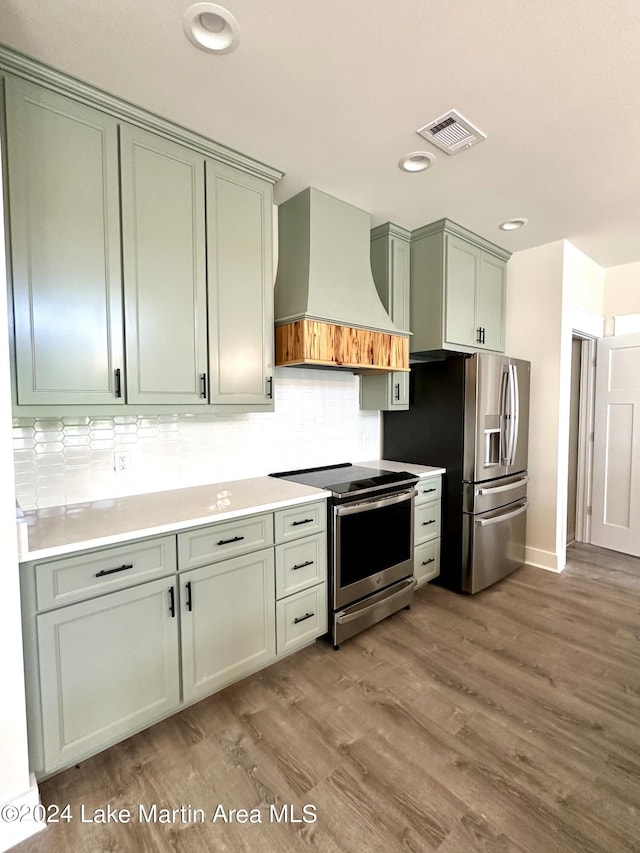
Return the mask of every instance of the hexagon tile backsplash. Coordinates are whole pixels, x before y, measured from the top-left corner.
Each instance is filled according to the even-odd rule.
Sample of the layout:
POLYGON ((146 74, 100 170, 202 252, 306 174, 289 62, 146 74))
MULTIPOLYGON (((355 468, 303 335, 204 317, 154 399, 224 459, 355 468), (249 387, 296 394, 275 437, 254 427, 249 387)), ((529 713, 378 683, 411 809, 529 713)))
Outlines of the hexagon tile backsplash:
POLYGON ((108 418, 66 417, 51 419, 20 418, 13 421, 14 455, 17 500, 22 509, 42 508, 120 496, 265 475, 273 471, 374 458, 380 453, 380 413, 359 410, 359 378, 348 372, 278 368, 275 377, 275 409, 274 413, 134 416, 130 415, 108 418), (130 470, 119 473, 114 472, 114 453, 118 450, 129 450, 130 470))

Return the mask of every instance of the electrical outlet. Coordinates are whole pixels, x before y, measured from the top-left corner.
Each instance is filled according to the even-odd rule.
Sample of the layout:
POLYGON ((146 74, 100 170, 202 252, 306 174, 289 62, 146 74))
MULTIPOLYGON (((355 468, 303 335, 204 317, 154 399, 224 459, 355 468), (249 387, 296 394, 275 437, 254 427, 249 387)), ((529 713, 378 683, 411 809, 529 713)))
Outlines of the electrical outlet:
POLYGON ((118 450, 114 452, 114 469, 117 474, 125 472, 130 469, 130 451, 126 450, 118 450))

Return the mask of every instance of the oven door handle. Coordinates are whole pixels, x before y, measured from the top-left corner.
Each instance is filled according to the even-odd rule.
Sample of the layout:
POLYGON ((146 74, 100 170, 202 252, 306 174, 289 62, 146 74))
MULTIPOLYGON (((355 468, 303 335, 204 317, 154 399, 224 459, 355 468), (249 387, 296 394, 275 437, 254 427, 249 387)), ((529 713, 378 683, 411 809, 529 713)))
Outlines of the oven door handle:
POLYGON ((360 513, 385 507, 411 500, 418 495, 416 489, 411 489, 385 497, 372 500, 361 501, 354 503, 350 503, 338 506, 335 511, 337 516, 343 516, 353 514, 360 513))
POLYGON ((335 622, 339 624, 346 624, 362 617, 363 611, 369 608, 374 608, 378 605, 382 604, 386 605, 397 598, 406 594, 408 590, 415 588, 417 581, 414 577, 406 579, 403 583, 402 588, 383 598, 372 603, 367 603, 366 599, 354 606, 352 612, 350 607, 342 614, 336 614, 335 618, 335 622))

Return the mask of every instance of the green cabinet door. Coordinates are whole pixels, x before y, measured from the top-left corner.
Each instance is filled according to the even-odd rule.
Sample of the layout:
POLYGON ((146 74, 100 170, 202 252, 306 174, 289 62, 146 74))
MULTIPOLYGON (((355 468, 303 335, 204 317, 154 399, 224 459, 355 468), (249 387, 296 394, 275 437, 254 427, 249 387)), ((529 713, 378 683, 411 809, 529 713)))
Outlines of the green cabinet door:
POLYGON ((145 131, 122 124, 120 131, 122 196, 123 247, 127 373, 127 399, 128 403, 207 404, 206 256, 205 235, 204 156, 145 131))
POLYGON ((180 574, 181 594, 181 630, 183 673, 183 695, 186 702, 209 694, 265 666, 275 658, 275 573, 273 548, 268 548, 180 574))
POLYGON ((274 344, 273 309, 272 184, 215 161, 207 160, 206 167, 209 327, 210 403, 243 405, 255 410, 269 410, 273 408, 273 350, 274 344))
POLYGON ((445 318, 444 316, 445 341, 450 344, 460 344, 473 348, 481 338, 476 329, 476 285, 480 261, 480 249, 450 235, 446 235, 445 264, 444 268, 446 287, 444 303, 445 318))
MULTIPOLYGON (((409 311, 410 305, 410 232, 392 223, 387 223, 372 230, 370 252, 372 274, 380 298, 396 328, 401 331, 409 331, 410 327, 409 311)), ((360 381, 360 408, 378 410, 407 410, 409 405, 409 372, 394 372, 385 374, 363 375, 360 381)))
POLYGON ((482 342, 479 348, 495 351, 504 352, 505 344, 505 313, 506 291, 506 266, 505 262, 485 252, 481 252, 477 292, 477 306, 476 317, 478 327, 482 329, 482 342))
POLYGON ((170 607, 176 592, 174 579, 159 580, 38 615, 37 629, 43 723, 44 769, 49 773, 98 751, 170 713, 179 705, 178 619, 175 607, 170 607))
POLYGON ((6 137, 16 365, 17 404, 122 404, 123 337, 121 287, 117 123, 108 116, 47 89, 6 76, 6 137))

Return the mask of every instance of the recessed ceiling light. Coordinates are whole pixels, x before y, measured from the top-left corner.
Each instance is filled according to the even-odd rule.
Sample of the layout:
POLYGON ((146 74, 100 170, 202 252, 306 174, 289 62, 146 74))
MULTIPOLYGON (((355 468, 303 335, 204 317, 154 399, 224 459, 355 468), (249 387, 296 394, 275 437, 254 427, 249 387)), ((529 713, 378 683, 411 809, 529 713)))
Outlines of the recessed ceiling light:
POLYGON ((409 154, 399 161, 398 165, 403 170, 409 172, 418 172, 428 169, 432 164, 436 157, 429 152, 417 151, 409 154))
POLYGON ((516 230, 522 227, 528 223, 528 219, 524 218, 516 218, 500 223, 499 228, 505 231, 511 231, 516 230))
POLYGON ((191 42, 200 49, 217 53, 226 53, 235 49, 239 43, 240 35, 239 25, 235 17, 226 9, 216 4, 207 2, 201 2, 193 5, 187 9, 183 18, 183 25, 185 33, 191 42))

